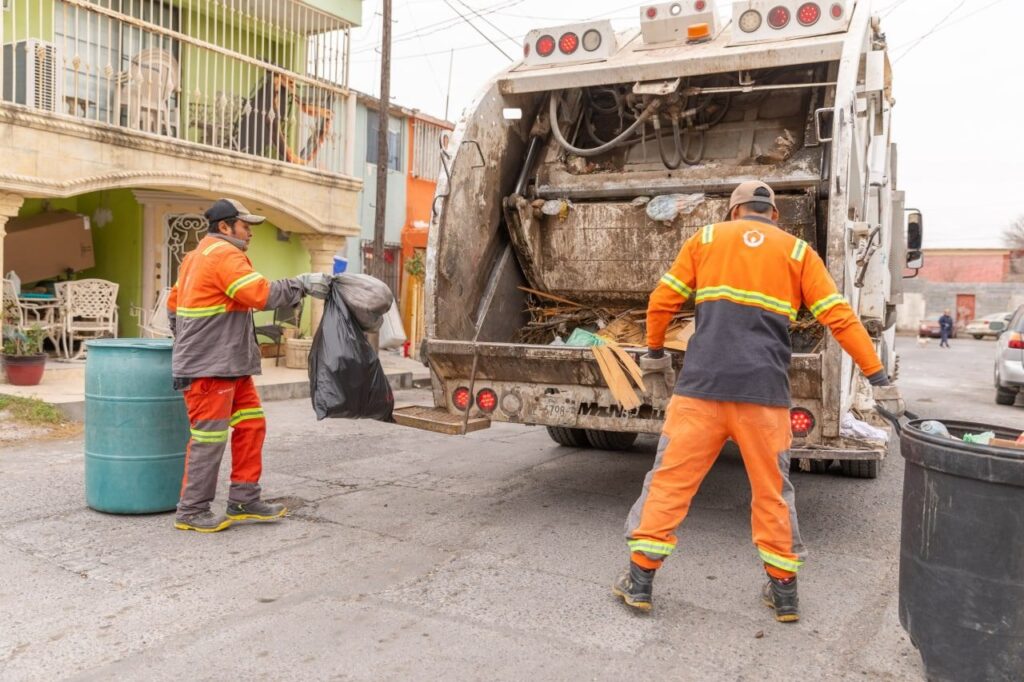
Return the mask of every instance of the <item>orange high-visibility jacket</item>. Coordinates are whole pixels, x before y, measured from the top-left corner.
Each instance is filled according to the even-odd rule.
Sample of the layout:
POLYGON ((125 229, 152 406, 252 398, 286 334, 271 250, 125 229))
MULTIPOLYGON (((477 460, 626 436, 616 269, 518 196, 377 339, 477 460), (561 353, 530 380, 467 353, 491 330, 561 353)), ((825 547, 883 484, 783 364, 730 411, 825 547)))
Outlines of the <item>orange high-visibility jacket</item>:
POLYGON ((178 279, 169 296, 167 306, 174 338, 172 357, 172 373, 174 377, 185 378, 215 377, 228 378, 261 374, 261 356, 255 333, 252 310, 266 310, 287 305, 297 305, 303 297, 303 287, 297 278, 285 279, 271 282, 254 270, 251 262, 243 250, 225 235, 207 235, 183 260, 179 269, 178 279))
POLYGON ((704 227, 685 242, 679 254, 650 297, 647 318, 647 346, 652 349, 662 349, 670 319, 691 296, 696 296, 696 330, 689 342, 675 394, 706 399, 783 406, 790 406, 788 370, 791 358, 789 327, 803 305, 827 328, 873 383, 886 381, 885 371, 866 330, 838 290, 819 255, 804 241, 790 235, 765 218, 751 217, 704 227))

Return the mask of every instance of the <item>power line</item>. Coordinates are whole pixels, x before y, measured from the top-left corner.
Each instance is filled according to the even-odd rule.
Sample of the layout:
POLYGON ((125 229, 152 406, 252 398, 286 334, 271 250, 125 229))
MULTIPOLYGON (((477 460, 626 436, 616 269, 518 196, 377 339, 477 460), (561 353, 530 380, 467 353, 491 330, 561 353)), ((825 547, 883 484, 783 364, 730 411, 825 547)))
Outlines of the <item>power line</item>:
POLYGON ((897 47, 896 49, 900 49, 908 45, 907 49, 894 59, 894 63, 901 60, 927 38, 935 33, 957 24, 1003 1, 1001 0, 996 0, 972 12, 967 14, 948 24, 942 25, 965 4, 966 0, 962 0, 959 4, 923 35, 913 41, 897 47))
POLYGON ((471 12, 477 17, 500 33, 506 38, 511 41, 518 44, 518 41, 510 36, 504 31, 478 12, 461 0, 456 0, 461 5, 471 12))
MULTIPOLYGON (((422 29, 410 31, 396 35, 393 40, 393 44, 424 37, 429 33, 435 33, 452 28, 460 24, 462 20, 457 17, 443 20, 423 26, 422 29)), ((526 0, 501 0, 501 1, 477 11, 482 14, 489 14, 521 4, 526 0)), ((370 44, 365 47, 354 49, 351 54, 358 54, 368 52, 377 49, 376 45, 370 44)))
POLYGON ((515 59, 506 52, 466 17, 457 10, 448 0, 444 0, 445 4, 473 29, 483 37, 496 49, 512 62, 515 59))

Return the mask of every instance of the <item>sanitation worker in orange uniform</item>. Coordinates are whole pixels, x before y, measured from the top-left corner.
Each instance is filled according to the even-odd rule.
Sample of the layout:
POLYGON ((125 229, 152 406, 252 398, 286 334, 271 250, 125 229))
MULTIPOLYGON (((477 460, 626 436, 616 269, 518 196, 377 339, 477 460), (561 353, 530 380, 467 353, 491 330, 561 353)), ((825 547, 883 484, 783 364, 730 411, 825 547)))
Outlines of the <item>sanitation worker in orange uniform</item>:
POLYGON ((261 355, 255 334, 252 312, 299 304, 305 294, 326 299, 331 278, 319 272, 271 282, 256 271, 246 254, 252 235, 252 226, 264 222, 264 217, 251 214, 239 201, 220 198, 205 214, 209 224, 208 235, 185 257, 167 303, 173 336, 172 371, 176 389, 183 391, 191 428, 181 492, 174 527, 208 533, 225 529, 238 520, 269 521, 286 515, 286 507, 261 500, 262 448, 266 430, 265 416, 251 376, 261 374, 261 355), (230 435, 232 450, 231 484, 225 516, 212 512, 220 464, 230 435))
POLYGON ((821 258, 808 244, 777 227, 778 213, 772 188, 754 180, 739 185, 730 198, 728 222, 706 226, 688 239, 650 298, 647 316, 648 351, 639 362, 645 374, 671 375, 671 360, 663 351, 665 332, 672 317, 691 296, 696 298, 696 331, 689 343, 683 367, 670 400, 655 462, 627 519, 626 534, 632 562, 613 585, 613 593, 635 610, 651 610, 654 573, 677 546, 676 530, 686 516, 693 497, 729 437, 739 446, 752 489, 752 536, 769 579, 761 594, 779 622, 798 621, 797 573, 804 560, 789 472, 791 443, 789 369, 791 354, 789 326, 804 305, 835 337, 875 388, 875 399, 899 413, 899 401, 868 334, 845 299, 839 293, 821 258))

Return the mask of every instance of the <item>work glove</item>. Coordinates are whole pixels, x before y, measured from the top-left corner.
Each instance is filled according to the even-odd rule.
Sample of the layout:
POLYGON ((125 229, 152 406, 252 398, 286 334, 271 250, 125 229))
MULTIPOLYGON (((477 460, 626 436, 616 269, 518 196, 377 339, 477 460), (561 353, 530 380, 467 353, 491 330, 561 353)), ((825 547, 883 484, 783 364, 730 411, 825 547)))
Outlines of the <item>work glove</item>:
POLYGON ((330 290, 331 277, 326 274, 318 272, 300 274, 297 278, 303 288, 304 293, 319 299, 326 299, 330 290))
POLYGON ((638 364, 643 374, 644 385, 650 392, 653 401, 667 401, 671 393, 671 389, 675 380, 675 373, 672 367, 672 358, 661 349, 656 349, 648 352, 640 357, 638 364))
POLYGON ((903 416, 906 412, 906 405, 897 387, 892 385, 887 384, 885 385, 876 385, 872 387, 872 396, 875 402, 891 414, 898 418, 903 416))

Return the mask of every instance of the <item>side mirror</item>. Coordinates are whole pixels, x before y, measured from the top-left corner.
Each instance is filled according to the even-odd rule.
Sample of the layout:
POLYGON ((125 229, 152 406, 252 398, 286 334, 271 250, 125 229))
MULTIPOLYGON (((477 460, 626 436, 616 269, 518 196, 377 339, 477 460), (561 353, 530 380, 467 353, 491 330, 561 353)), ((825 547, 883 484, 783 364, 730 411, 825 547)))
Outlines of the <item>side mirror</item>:
POLYGON ((907 220, 907 240, 906 267, 916 271, 923 267, 923 255, 922 251, 923 237, 923 216, 921 212, 916 210, 912 210, 908 213, 907 220))

